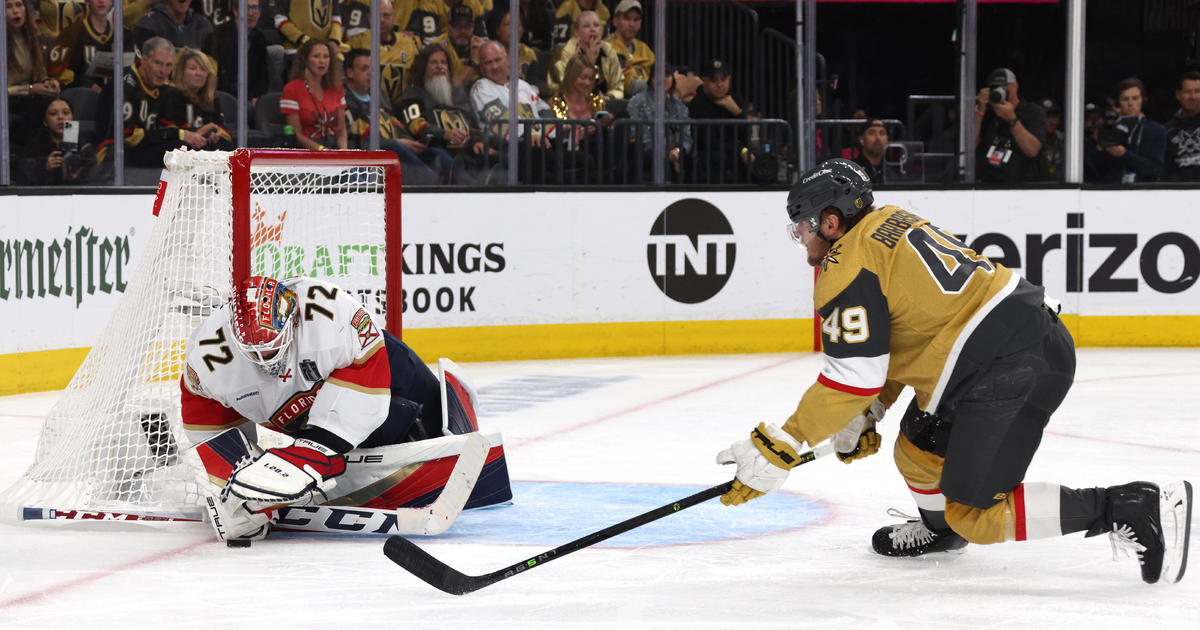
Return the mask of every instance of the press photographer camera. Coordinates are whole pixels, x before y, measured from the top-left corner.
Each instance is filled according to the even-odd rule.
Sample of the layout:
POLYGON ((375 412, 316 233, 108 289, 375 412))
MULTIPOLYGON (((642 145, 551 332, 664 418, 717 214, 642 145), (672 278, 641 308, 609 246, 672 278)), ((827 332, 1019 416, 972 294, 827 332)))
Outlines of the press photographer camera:
POLYGON ((1100 147, 1104 148, 1125 145, 1128 140, 1131 130, 1136 119, 1132 117, 1121 117, 1118 112, 1110 110, 1104 113, 1103 118, 1097 129, 1097 141, 1100 147))
POLYGON ((989 85, 989 102, 993 104, 1003 103, 1007 101, 1008 99, 1007 89, 1005 84, 1002 83, 997 85, 989 85))
POLYGON ((1107 109, 1096 123, 1094 141, 1086 143, 1084 150, 1084 174, 1086 182, 1103 184, 1134 183, 1153 181, 1162 175, 1167 134, 1164 126, 1146 117, 1141 109, 1145 99, 1145 86, 1138 78, 1127 78, 1117 83, 1115 109, 1107 109))

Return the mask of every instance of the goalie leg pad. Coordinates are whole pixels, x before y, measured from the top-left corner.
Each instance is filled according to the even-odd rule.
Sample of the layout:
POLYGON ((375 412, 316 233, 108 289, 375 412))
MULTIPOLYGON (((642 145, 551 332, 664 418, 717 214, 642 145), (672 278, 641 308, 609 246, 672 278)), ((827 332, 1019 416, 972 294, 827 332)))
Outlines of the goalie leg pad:
POLYGON ((442 426, 444 435, 465 434, 479 431, 477 415, 477 395, 472 383, 464 370, 448 358, 440 358, 439 363, 442 409, 442 426))

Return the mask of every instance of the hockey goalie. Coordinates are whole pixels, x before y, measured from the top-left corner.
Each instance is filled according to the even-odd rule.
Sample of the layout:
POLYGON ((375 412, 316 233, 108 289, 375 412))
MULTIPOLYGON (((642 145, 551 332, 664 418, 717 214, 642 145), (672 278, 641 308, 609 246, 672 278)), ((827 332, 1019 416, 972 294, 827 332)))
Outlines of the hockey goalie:
POLYGON ((186 345, 186 363, 180 386, 183 425, 204 466, 201 486, 206 489, 206 515, 219 539, 237 542, 266 538, 273 526, 286 528, 290 514, 303 513, 305 506, 345 506, 391 510, 416 515, 416 526, 400 526, 401 533, 438 533, 450 525, 459 510, 505 502, 512 498, 502 447, 490 444, 479 432, 472 389, 450 360, 440 362, 441 379, 403 342, 377 325, 353 294, 316 279, 253 276, 237 285, 229 302, 213 311, 193 333, 186 345), (293 437, 290 445, 262 450, 256 444, 259 427, 293 437), (436 498, 451 505, 441 514, 402 509, 427 505, 436 498), (443 522, 424 524, 425 517, 443 522))

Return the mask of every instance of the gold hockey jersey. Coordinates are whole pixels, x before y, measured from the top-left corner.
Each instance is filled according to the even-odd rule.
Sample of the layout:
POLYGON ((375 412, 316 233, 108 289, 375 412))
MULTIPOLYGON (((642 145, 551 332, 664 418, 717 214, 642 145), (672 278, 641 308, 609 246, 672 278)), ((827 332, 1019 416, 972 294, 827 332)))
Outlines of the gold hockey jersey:
POLYGON ((310 38, 342 41, 342 24, 336 0, 275 0, 275 24, 277 29, 284 38, 284 47, 288 50, 296 50, 310 38))
MULTIPOLYGON (((452 5, 443 0, 399 0, 394 3, 395 23, 416 34, 421 38, 424 44, 431 43, 444 33, 452 5)), ((482 4, 477 0, 461 0, 461 4, 468 6, 472 11, 476 21, 482 19, 487 12, 482 4)))
POLYGON ((974 252, 954 236, 897 206, 886 206, 868 214, 831 247, 814 288, 814 304, 822 319, 821 334, 825 363, 817 381, 806 392, 783 428, 810 444, 816 444, 845 427, 853 417, 864 410, 878 395, 889 406, 905 384, 914 388, 918 405, 925 411, 935 412, 967 339, 994 308, 1017 289, 1020 276, 974 252))

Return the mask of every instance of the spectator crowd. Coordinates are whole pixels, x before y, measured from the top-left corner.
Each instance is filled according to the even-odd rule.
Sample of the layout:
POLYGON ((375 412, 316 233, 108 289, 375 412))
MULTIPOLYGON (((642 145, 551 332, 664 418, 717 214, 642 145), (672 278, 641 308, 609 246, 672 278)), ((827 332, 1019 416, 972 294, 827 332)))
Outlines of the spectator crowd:
MULTIPOLYGON (((247 77, 238 77, 237 0, 122 0, 124 53, 114 51, 113 0, 5 0, 8 51, 9 135, 13 181, 30 185, 100 182, 111 176, 114 137, 122 137, 127 166, 146 169, 160 168, 162 153, 175 149, 229 149, 236 145, 229 128, 242 112, 253 122, 250 146, 291 146, 316 150, 366 147, 371 128, 370 79, 377 74, 381 88, 377 102, 380 148, 397 153, 407 183, 477 185, 505 182, 510 90, 517 90, 520 182, 573 184, 648 182, 654 170, 655 116, 661 103, 665 116, 662 166, 670 183, 772 183, 783 181, 796 166, 788 145, 793 130, 785 123, 766 119, 741 92, 729 60, 713 58, 691 69, 664 60, 665 82, 654 81, 655 52, 642 38, 643 6, 639 0, 519 0, 517 25, 512 24, 507 0, 381 0, 378 68, 370 66, 370 0, 247 0, 247 77), (123 128, 118 136, 113 128, 113 67, 121 68, 123 128), (516 28, 518 76, 510 77, 508 42, 516 28), (239 103, 234 96, 244 82, 249 102, 239 103)), ((1200 180, 1200 72, 1185 72, 1176 89, 1179 110, 1164 125, 1142 114, 1147 88, 1137 77, 1119 81, 1105 105, 1085 111, 1085 179, 1098 184, 1200 180)), ((1015 72, 1001 67, 988 74, 977 96, 973 142, 978 182, 1001 184, 1063 180, 1063 112, 1053 101, 1024 98, 1015 72)), ((859 162, 877 183, 901 182, 912 169, 910 148, 893 122, 858 111, 846 147, 830 147, 831 133, 818 122, 817 159, 840 155, 859 162)), ((956 127, 950 119, 944 144, 957 147, 956 127)))

